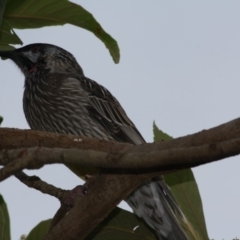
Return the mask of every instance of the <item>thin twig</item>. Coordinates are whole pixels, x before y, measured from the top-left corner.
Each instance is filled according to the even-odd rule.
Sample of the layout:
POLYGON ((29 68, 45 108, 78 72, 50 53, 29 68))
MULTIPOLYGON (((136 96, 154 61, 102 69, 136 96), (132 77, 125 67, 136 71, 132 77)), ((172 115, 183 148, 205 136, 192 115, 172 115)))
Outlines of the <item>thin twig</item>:
POLYGON ((23 172, 19 172, 15 174, 15 177, 21 181, 23 183, 29 187, 41 191, 41 192, 52 196, 55 197, 61 201, 64 199, 65 195, 69 192, 66 190, 64 190, 56 187, 42 180, 37 176, 29 176, 23 172))

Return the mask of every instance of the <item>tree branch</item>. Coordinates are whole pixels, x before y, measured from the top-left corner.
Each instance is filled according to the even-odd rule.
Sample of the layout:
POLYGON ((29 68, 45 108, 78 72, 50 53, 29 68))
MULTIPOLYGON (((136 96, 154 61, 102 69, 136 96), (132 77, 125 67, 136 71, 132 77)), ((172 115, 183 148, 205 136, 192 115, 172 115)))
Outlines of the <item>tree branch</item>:
MULTIPOLYGON (((25 149, 9 150, 4 150, 0 152, 0 164, 5 165, 8 163, 6 167, 0 170, 0 181, 25 168, 32 169, 40 168, 46 164, 53 163, 78 164, 82 166, 118 169, 137 169, 141 168, 149 171, 158 168, 163 174, 165 170, 172 171, 178 170, 184 168, 194 167, 203 164, 239 154, 240 152, 239 146, 240 140, 239 135, 235 136, 239 131, 238 119, 221 126, 217 129, 224 131, 234 126, 235 130, 230 132, 225 133, 218 141, 213 141, 216 136, 211 134, 217 130, 215 128, 188 136, 173 140, 166 143, 162 142, 160 143, 144 144, 135 146, 116 142, 109 142, 101 140, 83 138, 78 144, 78 149, 47 148, 39 147, 25 149), (203 135, 207 135, 209 140, 200 142, 194 145, 190 142, 186 144, 189 138, 199 138, 203 135), (233 134, 232 139, 228 138, 229 133, 233 134), (87 150, 88 142, 90 146, 87 150), (111 144, 111 148, 107 147, 111 144), (211 137, 213 138, 210 142, 211 137)), ((5 144, 0 141, 0 144, 5 144)))
POLYGON ((41 191, 41 192, 52 196, 55 197, 61 201, 63 200, 66 195, 69 191, 64 190, 56 187, 41 180, 39 177, 35 176, 29 176, 23 172, 17 172, 15 175, 16 179, 17 178, 23 183, 29 187, 41 191))
MULTIPOLYGON (((81 138, 83 141, 73 141, 77 136, 70 136, 32 131, 27 131, 8 129, 0 129, 0 153, 4 165, 10 161, 2 154, 8 150, 21 148, 21 149, 34 147, 59 148, 74 148, 83 151, 91 151, 109 153, 107 156, 111 164, 115 163, 120 166, 123 158, 130 158, 134 168, 133 157, 135 158, 136 163, 141 154, 146 157, 151 156, 154 162, 162 154, 166 155, 169 154, 168 161, 175 159, 176 154, 182 154, 183 158, 176 161, 181 162, 180 166, 188 166, 194 163, 196 165, 208 162, 213 158, 213 154, 217 160, 225 157, 232 156, 239 153, 240 118, 214 128, 180 138, 167 142, 162 142, 151 144, 144 144, 140 146, 134 146, 113 142, 108 142, 101 140, 85 138, 81 138), (194 159, 188 158, 187 154, 196 150, 201 156, 194 159), (209 152, 205 160, 204 151, 209 152)), ((159 172, 148 172, 150 173, 132 174, 110 174, 104 173, 90 180, 90 186, 87 195, 79 200, 73 208, 50 232, 44 239, 72 239, 84 239, 115 206, 123 199, 127 196, 143 181, 159 174, 159 172)), ((15 151, 16 156, 11 158, 11 160, 16 159, 20 160, 19 152, 15 151)), ((175 162, 167 166, 176 169, 175 162)), ((41 166, 41 160, 38 166, 41 166)))
POLYGON ((23 169, 37 169, 47 164, 59 163, 68 164, 78 164, 84 167, 92 167, 118 169, 143 169, 146 171, 151 171, 151 169, 161 169, 162 175, 165 170, 173 171, 196 166, 240 154, 240 138, 231 140, 194 147, 180 148, 175 148, 167 150, 155 151, 151 151, 150 145, 148 145, 147 152, 138 152, 139 146, 130 146, 121 152, 108 152, 76 149, 46 148, 35 148, 11 150, 5 150, 0 158, 0 164, 4 164, 6 157, 9 163, 5 167, 0 170, 0 181, 23 169), (16 155, 20 156, 16 160, 16 155))
POLYGON ((86 196, 76 201, 74 206, 68 214, 64 216, 61 222, 56 225, 49 234, 47 234, 44 240, 51 240, 55 239, 64 240, 76 240, 85 239, 86 236, 93 231, 94 228, 119 204, 121 200, 125 198, 143 181, 151 177, 156 175, 156 173, 149 174, 143 174, 136 176, 137 175, 121 174, 116 176, 115 174, 101 174, 97 176, 94 180, 90 179, 90 185, 89 190, 86 196), (72 223, 77 222, 77 225, 72 223))

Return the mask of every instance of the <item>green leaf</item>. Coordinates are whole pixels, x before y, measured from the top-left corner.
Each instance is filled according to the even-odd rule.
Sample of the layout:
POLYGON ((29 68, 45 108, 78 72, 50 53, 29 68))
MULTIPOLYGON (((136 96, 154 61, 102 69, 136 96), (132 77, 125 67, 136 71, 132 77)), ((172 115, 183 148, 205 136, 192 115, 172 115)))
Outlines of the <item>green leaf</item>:
POLYGON ((49 219, 41 222, 33 228, 27 237, 26 240, 42 240, 44 237, 48 232, 48 230, 50 226, 52 219, 49 219))
MULTIPOLYGON (((14 50, 15 48, 13 46, 9 45, 1 45, 0 43, 0 51, 10 50, 14 50)), ((2 60, 6 60, 8 58, 2 57, 1 58, 2 60)))
POLYGON ((0 30, 0 49, 3 50, 8 50, 13 49, 13 47, 7 44, 22 44, 22 42, 21 40, 14 31, 10 25, 7 20, 3 19, 2 24, 0 30))
POLYGON ((153 125, 154 141, 154 142, 165 141, 173 139, 173 138, 159 129, 158 128, 155 123, 154 121, 153 125))
MULTIPOLYGON (((95 229, 85 240, 144 240, 158 240, 153 230, 148 227, 142 220, 137 217, 132 213, 127 211, 120 208, 116 208, 109 214, 107 218, 100 223, 95 229)), ((48 231, 52 219, 40 222, 32 231, 31 231, 26 240, 42 240, 45 235, 48 231)))
POLYGON ((88 240, 142 240, 156 240, 158 239, 155 234, 153 230, 148 227, 144 222, 132 213, 122 209, 116 207, 103 222, 99 224, 97 228, 85 239, 88 240))
POLYGON ((0 126, 2 122, 3 121, 3 117, 0 116, 0 126))
POLYGON ((9 23, 5 20, 3 19, 3 15, 5 7, 6 0, 0 0, 0 38, 0 50, 8 50, 13 49, 13 47, 7 44, 21 44, 22 42, 17 35, 13 30, 9 23))
MULTIPOLYGON (((183 227, 184 229, 187 228, 186 232, 190 239, 197 239, 202 240, 209 239, 208 236, 205 221, 201 199, 197 184, 195 180, 194 175, 191 169, 185 169, 174 173, 164 175, 165 180, 170 188, 172 193, 177 201, 189 222, 188 226, 183 227)), ((173 139, 170 136, 158 129, 155 123, 153 123, 154 142, 161 141, 167 141, 173 139)))
POLYGON ((2 196, 0 194, 0 239, 3 240, 10 240, 10 221, 8 212, 6 203, 5 202, 2 196))
POLYGON ((63 25, 68 23, 85 29, 91 32, 101 40, 109 50, 112 57, 115 63, 118 63, 120 58, 120 54, 118 46, 116 41, 107 33, 104 30, 91 14, 79 5, 73 3, 66 0, 43 0, 39 1, 31 0, 23 0, 19 1, 13 0, 7 0, 6 7, 4 17, 10 23, 13 28, 23 29, 30 28, 38 28, 46 26, 50 26, 63 25))
POLYGON ((5 10, 6 0, 0 0, 0 27, 1 25, 1 24, 3 16, 4 10, 5 10))

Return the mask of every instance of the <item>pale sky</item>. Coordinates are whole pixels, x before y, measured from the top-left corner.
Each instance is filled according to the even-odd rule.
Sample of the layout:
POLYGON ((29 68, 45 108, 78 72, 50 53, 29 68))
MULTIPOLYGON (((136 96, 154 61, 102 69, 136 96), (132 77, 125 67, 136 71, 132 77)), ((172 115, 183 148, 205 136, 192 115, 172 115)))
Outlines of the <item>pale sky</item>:
MULTIPOLYGON (((32 30, 15 30, 25 45, 38 42, 55 44, 73 53, 88 77, 107 87, 123 106, 131 119, 148 142, 153 142, 152 124, 155 119, 158 127, 173 137, 183 136, 213 127, 239 117, 239 110, 237 106, 239 102, 240 76, 240 27, 240 1, 235 0, 229 1, 218 0, 206 1, 145 1, 141 0, 121 1, 94 0, 90 1, 77 1, 86 9, 92 13, 97 20, 108 33, 117 40, 121 51, 120 64, 114 64, 105 46, 92 33, 70 25, 32 30)), ((238 187, 240 180, 240 157, 238 156, 193 169, 201 194, 209 237, 216 240, 230 240, 236 237, 240 238, 240 210, 239 206, 240 194, 238 187)), ((8 203, 11 221, 12 240, 19 239, 21 234, 27 233, 38 223, 42 220, 51 218, 59 207, 57 200, 25 186, 13 177, 0 184, 0 192, 8 203)), ((29 129, 24 116, 22 106, 22 99, 24 78, 19 69, 10 61, 0 61, 0 115, 4 117, 2 127, 10 127, 24 129, 29 129)), ((71 189, 82 182, 65 167, 58 165, 53 165, 28 173, 39 175, 42 179, 65 189, 71 189)))

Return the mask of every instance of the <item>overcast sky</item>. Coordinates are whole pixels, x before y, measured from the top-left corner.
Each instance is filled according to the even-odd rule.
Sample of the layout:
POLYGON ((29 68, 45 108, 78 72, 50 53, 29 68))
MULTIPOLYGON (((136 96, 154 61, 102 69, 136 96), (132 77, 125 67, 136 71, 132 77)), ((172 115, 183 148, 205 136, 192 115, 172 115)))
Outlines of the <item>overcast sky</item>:
MULTIPOLYGON (((51 27, 34 30, 16 30, 17 33, 25 44, 40 42, 58 45, 74 54, 87 76, 107 87, 123 106, 131 119, 148 142, 153 142, 152 124, 154 120, 160 129, 175 137, 182 136, 210 128, 239 117, 240 67, 240 27, 240 1, 235 0, 229 1, 218 0, 206 1, 145 1, 141 0, 123 1, 91 0, 93 1, 77 1, 85 8, 90 11, 106 31, 117 40, 121 51, 120 64, 114 64, 105 46, 92 33, 73 26, 51 27)), ((216 240, 230 240, 236 237, 240 237, 240 209, 239 174, 240 164, 240 156, 201 166, 193 169, 200 191, 202 198, 209 237, 216 240)), ((19 239, 20 235, 29 232, 39 221, 52 217, 59 206, 58 201, 51 197, 42 194, 25 186, 16 179, 12 177, 0 184, 0 192, 4 197, 8 204, 11 220, 12 239, 19 239)), ((24 79, 19 69, 10 61, 0 61, 0 114, 5 118, 1 127, 10 127, 24 129, 29 128, 23 114, 22 101, 24 79)), ((37 174, 45 180, 62 188, 70 189, 79 184, 79 180, 64 166, 52 165, 30 174, 37 174)))

